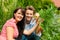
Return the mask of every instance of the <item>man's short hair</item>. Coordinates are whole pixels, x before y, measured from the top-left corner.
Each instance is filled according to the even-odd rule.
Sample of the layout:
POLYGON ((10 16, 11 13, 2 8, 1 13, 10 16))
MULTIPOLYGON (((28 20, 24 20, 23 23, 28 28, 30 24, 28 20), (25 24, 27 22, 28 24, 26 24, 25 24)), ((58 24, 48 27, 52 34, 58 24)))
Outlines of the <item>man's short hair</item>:
POLYGON ((35 15, 35 8, 32 6, 27 6, 25 10, 32 10, 35 15))

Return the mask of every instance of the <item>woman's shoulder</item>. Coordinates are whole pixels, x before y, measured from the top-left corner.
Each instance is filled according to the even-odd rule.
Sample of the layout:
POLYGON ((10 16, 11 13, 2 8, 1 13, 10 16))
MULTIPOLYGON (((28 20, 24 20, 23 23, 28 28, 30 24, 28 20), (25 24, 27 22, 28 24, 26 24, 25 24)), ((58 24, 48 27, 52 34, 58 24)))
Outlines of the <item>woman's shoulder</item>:
POLYGON ((6 23, 13 23, 11 24, 15 23, 15 21, 12 17, 11 19, 7 20, 6 23))
POLYGON ((14 21, 12 18, 8 20, 7 20, 5 24, 3 25, 8 26, 14 26, 16 24, 12 21, 14 21))
POLYGON ((11 19, 7 20, 3 26, 1 33, 6 33, 3 31, 6 31, 6 28, 9 27, 14 27, 14 23, 13 23, 9 20, 12 20, 11 19))

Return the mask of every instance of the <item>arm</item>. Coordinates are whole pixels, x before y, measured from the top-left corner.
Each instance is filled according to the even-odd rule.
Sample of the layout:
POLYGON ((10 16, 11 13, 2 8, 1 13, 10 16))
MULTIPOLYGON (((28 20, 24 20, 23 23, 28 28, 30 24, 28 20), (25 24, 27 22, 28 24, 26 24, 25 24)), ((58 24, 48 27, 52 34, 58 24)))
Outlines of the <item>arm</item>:
POLYGON ((29 35, 33 32, 34 32, 38 25, 38 21, 37 24, 29 30, 27 30, 25 29, 23 33, 23 34, 28 35, 29 35))
POLYGON ((14 29, 12 27, 8 27, 6 28, 7 34, 7 40, 14 40, 13 37, 14 29))

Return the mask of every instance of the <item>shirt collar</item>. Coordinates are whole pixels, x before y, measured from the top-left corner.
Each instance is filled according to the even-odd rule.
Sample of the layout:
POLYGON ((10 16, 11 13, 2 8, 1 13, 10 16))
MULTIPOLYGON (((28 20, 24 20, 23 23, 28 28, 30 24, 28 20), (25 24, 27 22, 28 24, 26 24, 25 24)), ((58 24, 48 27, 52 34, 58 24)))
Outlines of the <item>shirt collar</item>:
POLYGON ((31 26, 34 20, 34 18, 32 18, 30 22, 30 24, 31 26))
POLYGON ((16 23, 16 20, 13 18, 11 18, 11 21, 15 23, 16 23))

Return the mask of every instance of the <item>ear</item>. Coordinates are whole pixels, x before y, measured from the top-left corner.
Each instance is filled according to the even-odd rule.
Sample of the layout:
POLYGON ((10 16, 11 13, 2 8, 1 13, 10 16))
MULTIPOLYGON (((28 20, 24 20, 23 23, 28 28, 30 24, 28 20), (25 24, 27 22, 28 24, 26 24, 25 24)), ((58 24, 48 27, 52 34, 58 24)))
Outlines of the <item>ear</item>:
POLYGON ((16 13, 13 14, 15 18, 16 14, 16 13))
POLYGON ((14 17, 16 14, 17 13, 14 13, 14 17))

